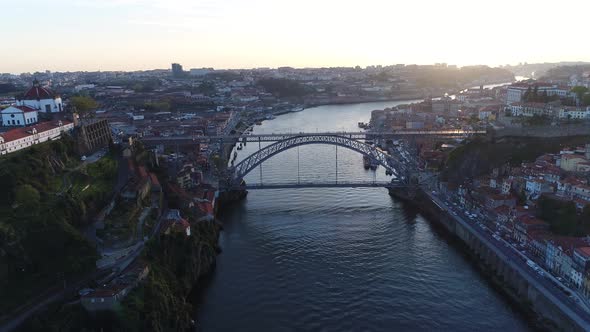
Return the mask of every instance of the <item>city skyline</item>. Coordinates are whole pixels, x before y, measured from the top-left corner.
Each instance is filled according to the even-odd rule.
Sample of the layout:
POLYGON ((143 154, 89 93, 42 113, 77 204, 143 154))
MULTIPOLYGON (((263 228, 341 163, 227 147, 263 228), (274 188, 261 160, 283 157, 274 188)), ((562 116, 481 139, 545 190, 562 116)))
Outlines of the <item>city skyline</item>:
POLYGON ((140 70, 169 67, 171 62, 181 63, 187 68, 210 67, 220 68, 293 67, 326 67, 406 63, 411 64, 427 64, 443 62, 460 66, 482 64, 494 66, 524 62, 590 61, 590 46, 579 42, 576 31, 583 31, 586 12, 590 4, 574 0, 563 1, 557 6, 545 6, 546 1, 531 1, 511 2, 504 0, 491 3, 482 11, 481 6, 465 0, 455 0, 442 4, 434 1, 395 4, 382 0, 368 0, 361 6, 351 1, 313 3, 309 0, 293 3, 282 1, 256 0, 245 4, 235 0, 193 2, 185 0, 105 0, 101 2, 58 0, 49 3, 39 0, 24 2, 3 0, 4 8, 10 8, 0 24, 1 30, 13 32, 3 38, 4 50, 0 54, 0 72, 18 73, 48 70, 55 71, 85 71, 140 70), (568 17, 568 34, 561 28, 543 28, 542 33, 525 20, 548 22, 557 15, 568 17), (511 15, 526 12, 528 17, 511 15), (32 24, 23 22, 49 22, 45 24, 32 24))

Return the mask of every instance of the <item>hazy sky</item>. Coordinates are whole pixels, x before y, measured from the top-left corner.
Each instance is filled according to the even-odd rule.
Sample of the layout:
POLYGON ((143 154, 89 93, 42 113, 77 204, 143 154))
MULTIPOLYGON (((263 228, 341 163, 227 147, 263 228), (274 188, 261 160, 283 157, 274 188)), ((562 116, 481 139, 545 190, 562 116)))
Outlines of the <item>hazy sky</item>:
POLYGON ((174 0, 0 0, 1 15, 0 26, 0 72, 29 72, 48 69, 53 71, 80 70, 127 70, 168 68, 171 62, 180 62, 186 69, 196 67, 237 68, 292 66, 346 66, 380 64, 445 62, 458 65, 479 64, 495 65, 525 61, 529 62, 590 60, 590 44, 584 39, 588 30, 589 0, 407 0, 174 0))

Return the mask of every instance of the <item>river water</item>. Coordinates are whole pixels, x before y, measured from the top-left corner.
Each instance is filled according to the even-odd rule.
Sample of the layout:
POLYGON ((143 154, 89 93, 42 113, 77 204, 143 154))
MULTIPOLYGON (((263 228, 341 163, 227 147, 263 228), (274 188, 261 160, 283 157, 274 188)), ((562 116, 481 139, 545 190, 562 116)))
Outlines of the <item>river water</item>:
MULTIPOLYGON (((528 331, 524 317, 509 304, 476 269, 456 243, 436 225, 426 220, 415 210, 390 197, 385 189, 372 188, 350 189, 322 189, 252 190, 246 199, 220 216, 225 227, 219 240, 224 253, 218 256, 218 265, 201 295, 197 320, 203 331, 528 331)), ((250 183, 279 183, 316 180, 331 181, 336 179, 336 150, 335 146, 313 145, 289 150, 270 159, 262 165, 262 176, 257 168, 245 178, 250 183)), ((358 121, 368 122, 371 110, 394 106, 402 102, 385 102, 334 106, 322 106, 284 115, 255 127, 255 133, 357 130, 358 121)), ((388 178, 381 167, 374 171, 364 169, 361 155, 338 147, 338 179, 347 181, 384 180, 388 178)), ((258 149, 257 144, 250 143, 239 153, 238 161, 258 149)))

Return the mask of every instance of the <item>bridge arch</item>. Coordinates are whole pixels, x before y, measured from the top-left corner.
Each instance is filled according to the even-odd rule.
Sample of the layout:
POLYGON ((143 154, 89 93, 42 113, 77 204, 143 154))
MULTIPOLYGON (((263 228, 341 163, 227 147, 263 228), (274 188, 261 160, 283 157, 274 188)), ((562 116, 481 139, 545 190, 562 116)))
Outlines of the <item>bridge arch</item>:
POLYGON ((397 176, 405 172, 405 165, 399 160, 377 148, 354 139, 345 136, 337 135, 317 134, 319 135, 307 135, 290 137, 276 142, 263 148, 252 154, 230 169, 233 183, 240 183, 243 178, 254 169, 268 159, 287 150, 304 145, 318 144, 339 146, 354 151, 367 157, 376 162, 397 176))

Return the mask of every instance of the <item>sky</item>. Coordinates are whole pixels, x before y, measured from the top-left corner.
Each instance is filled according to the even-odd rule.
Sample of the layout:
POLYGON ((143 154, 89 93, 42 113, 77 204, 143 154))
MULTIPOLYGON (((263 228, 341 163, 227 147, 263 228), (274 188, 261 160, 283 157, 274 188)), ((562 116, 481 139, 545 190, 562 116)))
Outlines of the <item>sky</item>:
POLYGON ((223 68, 364 66, 382 64, 429 64, 440 62, 459 65, 486 64, 493 66, 526 62, 590 61, 590 44, 584 40, 587 30, 590 1, 586 0, 371 0, 68 0, 0 0, 0 72, 18 73, 49 70, 54 71, 137 70, 168 68, 172 62, 181 63, 185 69, 205 67, 223 68))

